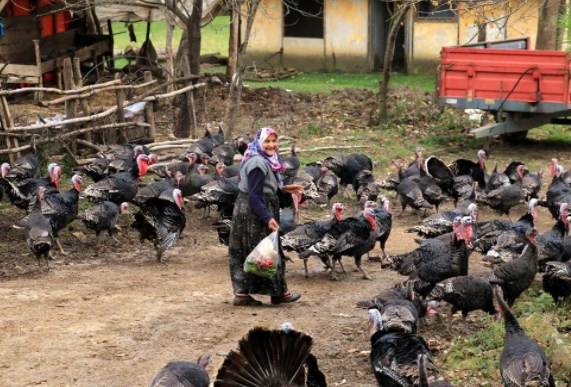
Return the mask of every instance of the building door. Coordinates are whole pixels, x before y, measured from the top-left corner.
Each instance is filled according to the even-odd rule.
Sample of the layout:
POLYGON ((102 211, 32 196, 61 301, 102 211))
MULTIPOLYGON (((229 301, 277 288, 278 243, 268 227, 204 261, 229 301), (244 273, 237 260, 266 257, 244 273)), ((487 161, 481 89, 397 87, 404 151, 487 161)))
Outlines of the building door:
MULTIPOLYGON (((378 1, 372 0, 370 10, 370 55, 371 69, 374 71, 380 71, 383 67, 387 36, 388 36, 391 15, 393 14, 392 10, 393 6, 391 2, 378 1)), ((392 66, 393 70, 401 71, 406 69, 405 44, 405 32, 404 25, 399 28, 396 40, 395 49, 392 66)))

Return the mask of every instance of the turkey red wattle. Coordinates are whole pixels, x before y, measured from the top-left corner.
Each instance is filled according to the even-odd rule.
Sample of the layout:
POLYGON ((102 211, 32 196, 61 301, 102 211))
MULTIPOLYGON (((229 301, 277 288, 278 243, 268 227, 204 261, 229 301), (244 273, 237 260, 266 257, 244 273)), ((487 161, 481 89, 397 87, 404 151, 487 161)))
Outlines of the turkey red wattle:
POLYGON ((182 210, 182 192, 178 189, 174 189, 173 192, 173 197, 178 208, 182 210))
POLYGON ((565 224, 567 224, 568 204, 569 203, 562 203, 560 204, 559 215, 559 219, 565 224))
POLYGON ((198 168, 198 172, 200 176, 204 176, 206 174, 207 168, 205 164, 200 164, 198 168))
POLYGON ((558 163, 558 160, 555 158, 554 157, 551 161, 551 172, 550 170, 551 177, 553 177, 555 176, 558 163))
POLYGON ((453 221, 453 231, 455 235, 457 240, 459 241, 464 239, 463 231, 461 225, 461 217, 456 217, 453 221))
POLYGON ((344 209, 344 206, 340 203, 335 203, 333 206, 333 211, 334 215, 338 222, 342 220, 341 214, 344 209))
POLYGON ((216 171, 218 176, 222 176, 223 173, 225 169, 225 165, 222 163, 218 163, 216 166, 216 171))
POLYGON ((518 175, 520 179, 522 179, 524 174, 525 166, 523 165, 518 165, 517 170, 518 175))
POLYGON ((470 217, 466 218, 465 217, 466 220, 463 219, 462 226, 463 224, 463 238, 465 242, 466 245, 469 246, 473 235, 472 221, 470 217))
POLYGON ((478 160, 479 165, 482 170, 485 170, 485 166, 487 158, 486 154, 484 150, 480 150, 477 154, 478 160))
POLYGON ((196 161, 196 154, 194 152, 190 152, 186 157, 188 160, 190 166, 193 166, 196 161))
POLYGON ((366 209, 364 212, 364 214, 365 218, 369 221, 371 228, 374 231, 376 231, 377 226, 376 222, 376 218, 375 213, 373 209, 366 209))
POLYGON ((58 165, 54 165, 50 173, 50 178, 51 182, 55 185, 57 190, 59 190, 60 186, 61 175, 62 175, 61 169, 58 165))
POLYGON ((81 185, 83 181, 80 175, 74 175, 72 178, 72 183, 74 187, 77 192, 81 192, 81 185))
POLYGON ((138 177, 140 178, 144 176, 147 172, 149 164, 148 163, 148 157, 145 155, 139 155, 136 160, 138 169, 138 177))

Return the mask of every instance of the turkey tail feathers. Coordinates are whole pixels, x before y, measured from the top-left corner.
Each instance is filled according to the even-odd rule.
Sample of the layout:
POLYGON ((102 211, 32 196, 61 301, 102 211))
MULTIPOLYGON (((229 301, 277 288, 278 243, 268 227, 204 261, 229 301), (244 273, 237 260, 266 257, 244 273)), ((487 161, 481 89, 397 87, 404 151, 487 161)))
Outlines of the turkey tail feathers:
POLYGON ((261 387, 283 385, 305 385, 306 374, 304 365, 312 347, 313 341, 311 337, 297 331, 270 330, 263 328, 253 328, 239 343, 239 349, 231 351, 227 356, 218 372, 214 386, 219 387, 257 386, 261 387))

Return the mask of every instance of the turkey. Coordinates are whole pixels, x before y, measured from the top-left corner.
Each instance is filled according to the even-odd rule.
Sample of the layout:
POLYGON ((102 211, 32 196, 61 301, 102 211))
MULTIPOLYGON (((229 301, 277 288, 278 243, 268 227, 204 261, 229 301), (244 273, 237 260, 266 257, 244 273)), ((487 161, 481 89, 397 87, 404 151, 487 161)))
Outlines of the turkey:
POLYGON ((391 234, 392 226, 392 215, 390 211, 390 201, 386 197, 382 197, 381 202, 382 206, 374 209, 375 214, 376 218, 377 227, 375 233, 375 238, 379 243, 381 249, 382 255, 382 260, 388 259, 385 251, 386 243, 391 234))
POLYGON ((478 206, 474 203, 470 203, 466 208, 460 207, 450 211, 438 212, 424 219, 420 225, 410 227, 404 231, 408 233, 416 233, 420 236, 432 238, 448 233, 452 231, 452 221, 458 216, 471 216, 474 222, 477 221, 478 213, 478 206))
POLYGON ((194 171, 194 167, 197 159, 197 155, 191 152, 185 155, 182 161, 176 161, 171 163, 167 165, 156 167, 150 167, 148 171, 151 171, 157 175, 164 178, 171 177, 175 176, 178 171, 183 175, 187 175, 194 171))
POLYGON ((355 177, 353 183, 353 187, 356 193, 357 202, 361 204, 368 200, 376 201, 379 195, 379 190, 373 175, 371 171, 367 170, 361 170, 355 177))
POLYGON ((558 159, 554 158, 553 160, 552 158, 552 178, 553 176, 553 168, 558 165, 559 165, 561 171, 561 179, 564 183, 569 184, 571 184, 571 171, 565 171, 561 165, 559 164, 558 159))
POLYGON ((393 300, 410 300, 415 297, 414 292, 412 285, 412 281, 407 281, 407 287, 397 287, 380 290, 382 291, 376 295, 371 299, 357 302, 356 305, 359 308, 367 309, 374 308, 380 309, 385 302, 393 300))
POLYGON ((396 332, 387 332, 382 329, 384 322, 379 311, 375 309, 369 309, 369 316, 371 348, 370 359, 372 369, 379 386, 419 386, 419 367, 418 360, 420 355, 426 355, 425 367, 423 376, 431 383, 442 381, 439 371, 434 365, 430 351, 427 344, 423 338, 412 333, 396 332))
POLYGON ((216 174, 207 174, 207 166, 203 164, 198 165, 197 169, 198 173, 183 176, 179 181, 179 188, 182 192, 184 197, 191 196, 200 192, 203 186, 221 177, 225 168, 224 164, 218 163, 216 166, 216 174))
MULTIPOLYGON (((335 203, 332 207, 332 213, 331 220, 323 221, 315 221, 306 223, 297 227, 292 231, 282 236, 281 241, 282 248, 286 251, 294 251, 301 253, 306 250, 319 241, 329 232, 334 224, 342 220, 341 214, 345 207, 340 203, 335 203)), ((320 254, 319 256, 327 269, 331 267, 328 254, 320 254)), ((307 259, 304 259, 304 264, 305 276, 308 278, 307 259)))
POLYGON ((470 252, 467 247, 473 240, 475 232, 473 223, 471 217, 457 217, 453 222, 453 236, 447 242, 437 239, 430 239, 422 241, 421 246, 412 252, 405 254, 392 257, 392 262, 387 266, 403 275, 409 275, 413 278, 418 278, 420 287, 416 287, 415 290, 424 296, 430 292, 436 283, 451 277, 459 276, 468 274, 468 259, 470 252))
POLYGON ((511 184, 510 178, 506 174, 502 172, 501 173, 497 171, 497 161, 494 161, 494 168, 486 184, 486 192, 492 191, 500 188, 503 186, 507 186, 511 184))
POLYGON ((418 308, 411 300, 405 299, 398 300, 391 300, 387 301, 380 306, 379 311, 380 311, 383 324, 382 329, 385 331, 411 333, 416 333, 417 324, 420 312, 418 308))
POLYGON ((529 288, 533 281, 538 270, 537 257, 538 259, 538 252, 536 239, 539 233, 536 228, 531 228, 526 231, 527 244, 520 256, 513 260, 498 266, 488 278, 491 284, 498 284, 502 289, 508 304, 511 307, 515 301, 523 292, 529 288))
POLYGON ((524 165, 518 165, 517 170, 519 179, 514 183, 508 186, 504 186, 495 190, 486 193, 482 195, 477 196, 477 202, 487 205, 501 214, 509 215, 511 208, 519 204, 524 197, 524 194, 522 190, 521 180, 523 176, 524 165))
POLYGON ((220 162, 228 166, 234 164, 234 157, 236 153, 236 148, 234 144, 223 144, 215 147, 212 151, 212 158, 210 162, 214 164, 220 162))
POLYGON ((546 205, 554 218, 558 218, 560 205, 564 202, 571 206, 571 186, 563 180, 563 170, 561 166, 556 163, 556 158, 552 167, 552 174, 553 178, 546 193, 546 205))
POLYGON ((535 174, 530 173, 526 170, 522 179, 522 191, 524 195, 525 200, 528 201, 533 198, 538 198, 538 194, 541 188, 542 179, 544 175, 543 169, 535 174))
POLYGON ((316 187, 320 198, 327 198, 327 205, 330 206, 331 200, 338 192, 339 184, 337 176, 331 172, 325 167, 321 167, 320 172, 321 172, 319 178, 315 182, 316 187))
POLYGON ((306 259, 313 255, 332 255, 332 260, 331 279, 336 280, 338 279, 335 269, 336 264, 338 261, 343 271, 344 269, 341 260, 342 256, 353 256, 358 269, 362 274, 364 279, 371 279, 361 266, 361 260, 362 256, 372 250, 376 242, 375 235, 375 231, 377 227, 375 211, 369 208, 364 211, 364 220, 360 220, 354 217, 345 219, 332 225, 330 231, 318 242, 314 244, 300 254, 301 259, 306 259))
POLYGON ((529 228, 534 227, 534 224, 537 218, 537 200, 532 199, 528 204, 528 212, 516 221, 495 219, 495 220, 479 222, 477 225, 478 229, 478 237, 472 244, 472 248, 479 253, 487 255, 492 248, 497 244, 500 236, 505 233, 515 233, 520 240, 525 241, 525 233, 529 228))
POLYGON ((35 140, 36 139, 32 138, 31 145, 31 151, 22 156, 15 161, 13 166, 10 166, 9 172, 6 176, 7 178, 17 180, 21 180, 31 178, 36 178, 38 173, 39 165, 36 153, 35 140))
POLYGON ((147 147, 143 145, 133 144, 126 144, 122 145, 116 146, 107 151, 99 153, 98 156, 111 160, 129 157, 135 159, 140 154, 150 155, 150 151, 147 147))
POLYGON ((206 368, 210 362, 210 356, 200 356, 196 363, 181 361, 172 361, 166 364, 155 376, 151 382, 151 387, 208 387, 210 384, 209 376, 206 368))
MULTIPOLYGON (((136 152, 132 157, 121 159, 112 160, 109 164, 107 168, 107 174, 110 175, 131 170, 137 165, 137 158, 139 154, 142 154, 142 152, 136 152)), ((147 162, 149 166, 150 166, 158 162, 158 156, 152 153, 145 156, 149 157, 148 158, 147 162)))
POLYGON ((44 257, 47 269, 49 269, 48 257, 54 245, 54 240, 53 231, 50 222, 42 213, 41 206, 41 202, 43 199, 46 191, 45 187, 39 187, 35 197, 36 199, 33 211, 23 220, 18 222, 18 226, 24 227, 26 231, 26 240, 29 248, 36 257, 38 265, 41 271, 41 258, 44 257))
POLYGON ((219 369, 213 387, 235 387, 240 386, 263 387, 271 386, 290 387, 304 386, 311 387, 327 387, 326 376, 319 370, 317 359, 311 353, 313 339, 307 335, 292 329, 290 323, 285 323, 281 330, 271 330, 259 327, 251 329, 245 337, 240 340, 237 350, 232 350, 225 358, 223 363, 219 369))
POLYGON ((549 360, 539 345, 528 337, 523 330, 509 308, 504 301, 501 288, 496 287, 495 291, 500 310, 504 316, 505 333, 504 348, 500 356, 499 366, 503 382, 505 387, 518 386, 544 386, 555 387, 555 383, 551 372, 549 360))
POLYGON ((167 250, 174 245, 180 234, 184 229, 186 224, 186 219, 185 214, 182 208, 182 194, 179 189, 165 190, 158 198, 151 198, 142 204, 139 211, 135 215, 135 220, 131 226, 139 231, 141 245, 145 239, 152 241, 157 254, 157 260, 162 263, 162 257, 167 250))
POLYGON ((187 149, 186 153, 194 153, 198 156, 205 154, 210 156, 212 153, 212 151, 216 145, 224 144, 223 140, 222 143, 218 144, 213 140, 213 136, 211 132, 211 127, 208 123, 204 136, 197 141, 191 144, 187 149))
POLYGON ((87 175, 93 182, 97 182, 108 176, 107 169, 109 165, 112 160, 104 158, 95 158, 90 164, 83 166, 78 167, 74 169, 74 172, 80 173, 83 175, 87 175))
POLYGON ((374 167, 372 160, 368 156, 361 154, 355 154, 345 155, 339 154, 326 158, 322 164, 335 174, 340 179, 339 183, 345 190, 348 185, 352 184, 355 177, 361 170, 366 170, 373 171, 374 167))
POLYGON ((485 150, 479 150, 477 154, 477 164, 470 160, 463 159, 459 159, 447 166, 446 164, 434 156, 429 157, 425 162, 425 168, 427 175, 432 177, 441 188, 443 192, 454 198, 455 203, 460 200, 467 200, 472 194, 476 184, 481 189, 486 189, 486 178, 485 165, 487 158, 485 150))
POLYGON ((10 168, 10 165, 7 163, 2 163, 2 165, 0 167, 0 201, 2 201, 4 192, 4 180, 10 168))
POLYGON ((41 203, 41 210, 43 215, 49 220, 52 227, 54 239, 59 249, 61 254, 66 255, 66 254, 59 240, 59 232, 62 230, 75 219, 78 213, 78 205, 79 195, 81 191, 82 178, 78 175, 74 175, 71 180, 72 184, 72 188, 64 193, 53 192, 45 195, 41 203))
POLYGON ((419 374, 419 380, 418 387, 452 387, 452 384, 449 383, 441 378, 433 381, 429 381, 429 374, 427 368, 427 364, 429 364, 429 360, 427 354, 421 354, 418 356, 419 374))
POLYGON ((525 164, 521 162, 517 161, 511 161, 506 167, 506 168, 503 173, 510 179, 510 183, 514 183, 520 179, 521 178, 519 170, 521 164, 524 168, 523 172, 525 173, 525 164))
POLYGON ((469 275, 449 278, 436 284, 434 288, 428 296, 429 299, 440 301, 444 301, 451 304, 451 308, 448 319, 449 323, 448 328, 449 333, 451 333, 452 315, 458 311, 461 311, 465 326, 465 330, 467 333, 466 318, 469 312, 477 310, 481 310, 495 316, 496 312, 494 305, 494 296, 492 287, 486 279, 469 275))
POLYGON ((440 187, 436 183, 436 181, 425 173, 424 169, 420 168, 420 177, 418 183, 420 189, 426 201, 435 207, 436 212, 438 212, 440 205, 445 199, 444 195, 440 187))
POLYGON ((290 156, 283 158, 283 162, 286 168, 286 169, 283 173, 283 178, 284 184, 296 184, 292 181, 297 175, 301 164, 296 152, 296 148, 295 145, 292 145, 290 151, 290 156))
POLYGON ((402 180, 399 184, 398 189, 399 197, 401 204, 401 212, 398 216, 402 215, 407 206, 409 206, 416 210, 420 221, 420 215, 419 211, 422 209, 430 209, 434 207, 425 200, 421 190, 417 182, 414 177, 409 177, 402 180))
POLYGON ((99 253, 101 247, 99 240, 101 231, 107 230, 109 237, 119 244, 119 241, 113 236, 114 232, 120 229, 117 223, 119 215, 124 213, 128 210, 129 206, 128 202, 124 202, 119 206, 111 201, 102 201, 87 209, 77 217, 85 224, 87 228, 95 231, 96 237, 95 242, 96 254, 99 253))
POLYGON ((132 200, 133 203, 140 205, 149 199, 155 197, 159 197, 162 192, 166 190, 171 189, 178 188, 180 182, 183 178, 183 174, 180 172, 178 170, 173 178, 165 178, 158 181, 153 182, 142 188, 138 190, 137 194, 132 200))
POLYGON ((90 164, 75 168, 75 172, 87 175, 96 183, 113 173, 130 170, 135 163, 137 157, 141 154, 150 155, 149 149, 141 145, 124 145, 112 149, 109 153, 101 155, 103 157, 95 158, 90 164))
POLYGON ((109 176, 98 182, 88 186, 83 193, 83 197, 95 202, 100 201, 111 201, 117 204, 127 201, 131 201, 136 196, 138 189, 138 179, 145 175, 147 171, 149 159, 147 155, 142 154, 137 157, 135 166, 130 171, 117 173, 109 176))
POLYGON ((571 297, 571 261, 563 262, 554 261, 545 263, 546 269, 542 279, 543 289, 552 296, 555 303, 559 302, 560 298, 566 301, 571 297))
POLYGON ((248 145, 248 144, 253 140, 246 136, 239 136, 234 139, 235 149, 242 155, 244 154, 247 149, 248 145))
POLYGON ((57 192, 59 188, 61 176, 61 168, 55 163, 48 164, 48 177, 42 178, 28 178, 21 180, 12 181, 8 179, 0 179, 0 184, 3 185, 4 191, 12 204, 21 209, 28 211, 31 203, 35 202, 35 198, 38 188, 42 187, 46 188, 45 194, 49 194, 53 192, 57 192))

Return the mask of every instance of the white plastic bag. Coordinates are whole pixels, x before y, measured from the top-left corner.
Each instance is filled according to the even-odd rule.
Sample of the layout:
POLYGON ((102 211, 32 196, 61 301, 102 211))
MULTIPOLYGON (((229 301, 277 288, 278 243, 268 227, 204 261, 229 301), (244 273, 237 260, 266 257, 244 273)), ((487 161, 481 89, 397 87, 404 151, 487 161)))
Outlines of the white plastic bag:
POLYGON ((249 273, 270 279, 274 278, 278 270, 280 262, 279 258, 278 231, 274 231, 260 242, 248 256, 245 261, 243 267, 244 272, 249 273))

